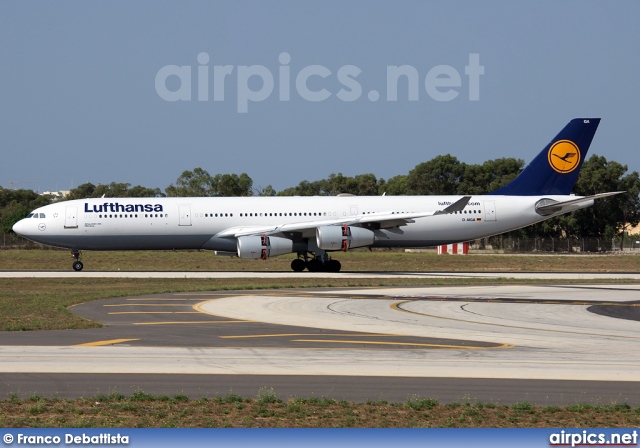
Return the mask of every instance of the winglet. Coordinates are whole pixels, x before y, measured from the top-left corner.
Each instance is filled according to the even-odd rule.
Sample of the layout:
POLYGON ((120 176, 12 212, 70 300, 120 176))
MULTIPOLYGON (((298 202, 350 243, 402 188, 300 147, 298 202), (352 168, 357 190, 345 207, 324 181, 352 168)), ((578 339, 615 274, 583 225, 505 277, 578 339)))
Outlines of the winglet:
POLYGON ((436 211, 433 215, 439 215, 451 213, 460 211, 464 210, 464 209, 470 200, 472 196, 465 196, 443 210, 436 211))
POLYGON ((514 180, 505 186, 488 194, 493 195, 526 196, 553 195, 566 195, 570 194, 574 186, 590 145, 600 122, 600 118, 578 118, 570 121, 562 130, 533 160, 514 180))

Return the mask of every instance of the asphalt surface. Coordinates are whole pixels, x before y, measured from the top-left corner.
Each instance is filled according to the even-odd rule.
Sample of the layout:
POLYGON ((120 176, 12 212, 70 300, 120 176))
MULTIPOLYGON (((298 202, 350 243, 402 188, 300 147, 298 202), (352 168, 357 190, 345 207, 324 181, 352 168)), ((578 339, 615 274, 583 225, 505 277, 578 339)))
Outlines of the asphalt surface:
POLYGON ((0 395, 91 396, 114 392, 127 394, 137 390, 160 395, 186 394, 193 397, 234 393, 255 397, 262 388, 272 388, 281 398, 318 396, 357 401, 376 400, 403 401, 416 396, 448 402, 471 400, 509 404, 524 401, 542 405, 624 402, 640 405, 640 382, 634 381, 640 368, 637 352, 626 349, 640 342, 639 288, 635 285, 565 286, 502 289, 495 287, 361 289, 178 293, 102 300, 74 306, 72 312, 104 324, 103 328, 84 330, 0 333, 0 395), (572 342, 583 351, 572 357, 572 342), (577 316, 579 324, 564 325, 577 316))

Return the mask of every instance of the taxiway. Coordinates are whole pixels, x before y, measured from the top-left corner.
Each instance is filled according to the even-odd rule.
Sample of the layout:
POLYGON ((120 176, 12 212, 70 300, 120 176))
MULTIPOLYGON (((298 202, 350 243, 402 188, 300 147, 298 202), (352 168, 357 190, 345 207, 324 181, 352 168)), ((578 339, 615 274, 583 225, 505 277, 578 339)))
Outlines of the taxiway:
POLYGON ((640 286, 635 284, 586 285, 426 287, 181 293, 102 300, 75 306, 73 312, 105 324, 104 328, 87 330, 0 333, 0 390, 9 393, 49 393, 53 395, 76 396, 117 391, 125 393, 138 389, 157 394, 189 393, 197 396, 234 392, 255 395, 261 387, 271 387, 282 396, 326 396, 350 400, 385 399, 399 402, 415 395, 447 401, 468 399, 503 402, 529 401, 544 404, 624 401, 634 405, 640 403, 640 356, 636 350, 640 341, 640 286))

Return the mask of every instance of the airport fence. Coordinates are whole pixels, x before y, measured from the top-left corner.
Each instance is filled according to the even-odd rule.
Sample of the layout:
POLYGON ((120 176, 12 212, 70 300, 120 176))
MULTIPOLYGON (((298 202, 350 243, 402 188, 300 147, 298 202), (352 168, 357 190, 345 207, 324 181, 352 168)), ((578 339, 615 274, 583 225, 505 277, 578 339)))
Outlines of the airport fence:
POLYGON ((55 248, 36 243, 13 233, 3 233, 0 242, 0 250, 19 249, 28 249, 51 250, 58 250, 55 248))
POLYGON ((557 253, 607 253, 640 251, 640 235, 624 235, 626 236, 609 239, 598 237, 564 238, 517 238, 506 236, 498 236, 487 239, 480 240, 470 245, 470 249, 493 251, 505 253, 538 253, 542 252, 557 253))
MULTIPOLYGON (((572 238, 517 238, 506 236, 497 236, 470 242, 470 249, 474 251, 481 251, 503 253, 538 253, 542 252, 557 253, 591 253, 640 252, 640 235, 624 235, 626 236, 609 239, 594 237, 572 238)), ((55 248, 36 243, 12 233, 3 233, 0 239, 0 250, 19 249, 52 250, 58 250, 55 248)))

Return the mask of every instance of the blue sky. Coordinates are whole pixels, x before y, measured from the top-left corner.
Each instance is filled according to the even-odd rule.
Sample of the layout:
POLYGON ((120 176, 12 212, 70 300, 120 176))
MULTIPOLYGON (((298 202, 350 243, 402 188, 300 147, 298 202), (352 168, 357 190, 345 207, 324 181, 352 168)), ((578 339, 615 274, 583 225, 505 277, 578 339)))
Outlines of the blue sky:
MULTIPOLYGON (((0 146, 3 156, 0 166, 0 185, 43 190, 67 189, 83 183, 125 182, 164 189, 185 170, 201 167, 213 174, 247 172, 257 187, 270 184, 277 190, 340 172, 350 176, 371 172, 382 179, 407 173, 419 163, 448 152, 467 164, 503 157, 517 157, 529 162, 572 117, 602 117, 591 151, 640 171, 640 154, 636 148, 640 70, 640 2, 628 1, 503 1, 299 2, 295 1, 155 2, 31 2, 5 1, 0 3, 0 146), (166 66, 191 67, 190 100, 167 101, 155 86, 158 73, 166 66), (405 65, 418 74, 417 101, 410 101, 406 77, 399 81, 397 102, 387 99, 387 69, 405 65), (470 77, 464 73, 472 55, 477 55, 485 73, 478 76, 478 100, 470 100, 470 77), (303 79, 308 92, 328 92, 328 99, 311 101, 297 88, 297 79, 307 70, 314 74, 303 79), (232 67, 222 87, 214 99, 214 67, 232 67), (241 113, 238 98, 248 96, 261 99, 247 102, 247 113, 241 113), (454 92, 456 98, 438 102, 437 92, 454 92), (328 73, 321 77, 312 66, 323 66, 328 73), (428 75, 443 72, 439 66, 448 66, 435 82, 428 75), (201 52, 210 57, 204 65, 197 60, 201 52), (430 95, 426 85, 436 82, 435 95, 430 95), (200 93, 201 79, 205 80, 209 92, 200 93), (352 101, 345 101, 337 94, 343 89, 352 101), (289 101, 282 101, 281 91, 289 90, 289 101), (273 90, 268 88, 267 71, 273 78, 273 90), (370 99, 372 89, 379 93, 377 102, 370 99), (288 53, 290 61, 281 63, 281 53, 288 53), (351 76, 338 78, 341 67, 351 76), (207 68, 205 77, 197 67, 207 68)), ((167 91, 183 93, 188 85, 176 74, 161 79, 167 91)))

